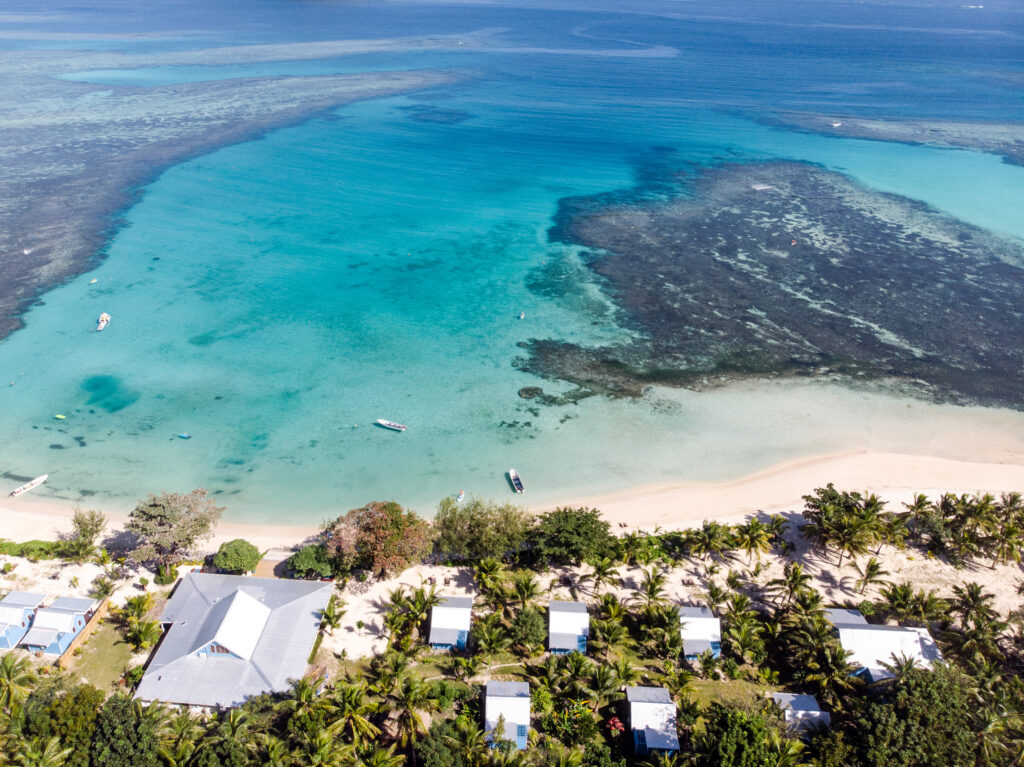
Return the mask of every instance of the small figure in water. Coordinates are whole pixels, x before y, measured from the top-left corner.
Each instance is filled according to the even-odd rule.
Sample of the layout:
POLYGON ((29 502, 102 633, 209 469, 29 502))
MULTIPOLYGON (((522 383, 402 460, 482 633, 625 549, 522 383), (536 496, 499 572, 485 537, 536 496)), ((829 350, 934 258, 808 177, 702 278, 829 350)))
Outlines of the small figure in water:
POLYGON ((464 498, 464 490, 460 489, 457 497, 456 502, 461 502, 464 498))
POLYGON ((519 319, 521 320, 525 318, 525 311, 521 311, 519 315, 519 319))

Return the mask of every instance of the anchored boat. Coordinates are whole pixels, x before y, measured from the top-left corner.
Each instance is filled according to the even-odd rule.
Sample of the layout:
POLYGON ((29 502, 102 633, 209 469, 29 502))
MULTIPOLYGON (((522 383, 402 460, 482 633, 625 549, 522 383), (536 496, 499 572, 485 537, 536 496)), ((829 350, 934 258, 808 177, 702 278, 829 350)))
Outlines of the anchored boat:
POLYGON ((45 482, 48 478, 48 474, 44 474, 17 488, 8 494, 11 497, 19 496, 31 490, 45 482))
POLYGON ((508 474, 516 493, 523 493, 525 489, 522 481, 518 473, 514 468, 510 468, 508 474))
POLYGON ((111 317, 109 314, 104 312, 99 317, 98 324, 96 330, 98 332, 103 330, 110 323, 111 317))
POLYGON ((384 419, 377 419, 377 423, 383 427, 389 429, 401 432, 404 432, 408 428, 406 425, 384 419))

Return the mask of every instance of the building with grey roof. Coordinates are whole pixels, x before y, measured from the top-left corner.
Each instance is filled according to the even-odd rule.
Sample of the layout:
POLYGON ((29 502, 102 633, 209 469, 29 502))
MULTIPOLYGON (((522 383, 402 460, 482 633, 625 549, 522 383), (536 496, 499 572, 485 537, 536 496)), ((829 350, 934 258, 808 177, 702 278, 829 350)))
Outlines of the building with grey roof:
POLYGON ((709 652, 717 659, 721 654, 721 628, 720 621, 709 608, 702 606, 685 606, 679 608, 680 626, 680 631, 683 644, 684 656, 686 660, 697 660, 702 653, 709 652))
POLYGON ((288 690, 291 680, 303 677, 333 585, 329 583, 198 573, 191 573, 180 582, 160 618, 166 632, 136 692, 136 699, 212 708, 236 707, 253 695, 288 690))
POLYGON ((36 610, 32 620, 31 627, 21 640, 19 644, 30 652, 59 657, 64 654, 74 640, 84 629, 99 604, 97 600, 87 598, 59 597, 48 606, 36 610))
POLYGON ((12 649, 20 643, 28 631, 36 610, 45 599, 45 595, 18 591, 11 591, 0 600, 0 650, 7 649, 12 649))
POLYGON ((473 599, 469 597, 449 597, 443 597, 439 603, 432 608, 431 612, 428 642, 433 649, 445 650, 458 649, 466 649, 471 623, 473 599))
POLYGON ((827 619, 832 623, 842 648, 849 653, 848 661, 857 669, 856 674, 870 681, 891 678, 893 674, 889 667, 903 658, 913 660, 919 667, 931 668, 935 662, 941 660, 941 652, 926 627, 894 626, 869 624, 859 610, 831 609, 825 611, 827 619))
POLYGON ((676 707, 667 688, 638 686, 626 688, 626 698, 629 710, 628 718, 632 734, 635 754, 646 755, 653 752, 670 754, 679 751, 676 707))
POLYGON ((530 691, 528 682, 489 681, 485 689, 484 712, 486 738, 491 741, 497 738, 514 743, 517 749, 522 750, 526 748, 530 726, 530 691), (496 731, 500 721, 503 725, 501 733, 496 731))
POLYGON ((549 649, 552 653, 563 654, 575 651, 585 654, 589 632, 589 612, 585 603, 579 602, 551 601, 549 605, 549 649))
POLYGON ((815 697, 811 695, 778 692, 772 694, 772 698, 782 711, 788 729, 795 731, 801 731, 811 727, 822 725, 826 726, 830 725, 830 713, 821 710, 815 697))

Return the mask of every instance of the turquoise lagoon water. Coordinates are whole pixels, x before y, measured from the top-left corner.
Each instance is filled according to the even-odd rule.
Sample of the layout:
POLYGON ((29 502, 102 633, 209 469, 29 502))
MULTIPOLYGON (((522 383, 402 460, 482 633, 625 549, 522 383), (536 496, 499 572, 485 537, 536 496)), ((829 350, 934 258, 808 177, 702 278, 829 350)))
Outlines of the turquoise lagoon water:
MULTIPOLYGON (((588 344, 610 343, 626 335, 597 286, 589 283, 573 249, 547 241, 559 199, 630 187, 652 162, 711 164, 725 160, 799 159, 841 170, 871 187, 921 200, 968 222, 1024 238, 1024 170, 990 155, 787 133, 726 112, 782 99, 788 107, 857 108, 870 115, 890 109, 902 90, 901 112, 937 117, 949 112, 950 86, 937 86, 962 53, 942 48, 879 67, 887 41, 833 32, 849 56, 845 62, 804 41, 781 56, 762 41, 769 25, 747 18, 740 27, 685 21, 675 31, 662 19, 579 11, 553 14, 505 7, 509 43, 540 48, 595 47, 571 30, 616 19, 623 39, 679 48, 672 59, 540 54, 438 54, 434 62, 464 65, 477 78, 451 88, 341 107, 334 114, 167 169, 129 211, 98 269, 49 293, 26 317, 27 326, 0 345, 0 422, 0 460, 9 476, 52 475, 41 495, 124 510, 147 492, 208 487, 235 518, 268 522, 312 522, 373 499, 394 499, 428 514, 440 498, 459 491, 507 498, 509 465, 524 475, 531 503, 542 503, 654 481, 728 479, 783 459, 851 448, 916 449, 981 418, 1020 428, 1018 414, 943 407, 828 384, 750 384, 707 394, 656 390, 639 401, 592 398, 571 406, 538 407, 516 395, 526 385, 560 393, 568 388, 515 370, 519 341, 551 337, 588 344), (410 430, 398 435, 372 425, 376 417, 406 422, 410 430), (102 310, 114 316, 106 332, 90 332, 102 310), (771 73, 779 93, 765 91, 771 73)), ((417 56, 213 68, 210 78, 419 67, 431 57, 417 56)), ((196 67, 128 73, 68 73, 79 79, 150 85, 197 80, 196 67)), ((466 20, 448 6, 437 8, 438 27, 460 32, 493 24, 486 9, 466 20)), ((284 27, 237 40, 280 42, 312 33, 284 27)), ((1012 94, 991 85, 977 112, 1013 105, 1012 94)), ((350 36, 392 35, 367 16, 350 36)))

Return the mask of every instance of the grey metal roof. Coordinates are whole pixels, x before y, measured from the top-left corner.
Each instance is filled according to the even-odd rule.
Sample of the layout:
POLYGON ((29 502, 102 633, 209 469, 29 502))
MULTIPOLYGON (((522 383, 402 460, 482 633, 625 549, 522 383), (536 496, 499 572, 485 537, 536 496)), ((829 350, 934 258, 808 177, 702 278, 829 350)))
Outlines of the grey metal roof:
POLYGON ((824 610, 824 617, 834 625, 866 625, 867 621, 863 615, 859 610, 842 608, 829 608, 824 610))
POLYGON ((549 649, 563 649, 574 650, 578 649, 580 634, 560 633, 551 633, 549 636, 549 649))
POLYGON ((797 694, 776 692, 772 696, 775 702, 783 709, 788 709, 796 711, 801 711, 816 712, 821 710, 814 696, 806 694, 797 694))
POLYGON ((6 606, 34 608, 39 606, 45 599, 47 595, 28 592, 18 591, 11 591, 0 600, 0 604, 6 606))
MULTIPOLYGON (((326 606, 334 586, 330 583, 198 573, 191 573, 182 580, 166 606, 160 621, 171 623, 138 688, 135 698, 206 707, 238 705, 250 696, 289 689, 289 680, 303 677, 321 620, 321 612, 326 606), (228 609, 239 591, 263 604, 270 611, 248 659, 229 655, 203 656, 196 654, 197 642, 211 634, 210 614, 221 614, 224 621, 231 621, 235 611, 228 609)), ((223 626, 226 631, 237 630, 235 626, 223 626)))
POLYGON ((458 597, 448 596, 442 598, 438 605, 459 608, 465 608, 472 609, 473 603, 473 598, 469 597, 458 597))
POLYGON ((679 614, 681 617, 702 618, 714 618, 715 616, 709 608, 705 606, 684 606, 679 608, 679 614))
POLYGON ((713 650, 710 640, 704 639, 686 639, 683 643, 684 655, 699 655, 704 652, 713 650))
POLYGON ((19 644, 41 647, 46 647, 56 637, 59 632, 55 629, 39 628, 30 628, 19 644))
POLYGON ((487 697, 525 697, 530 697, 529 684, 526 682, 498 681, 491 681, 487 682, 486 691, 487 697))
POLYGON ((587 613, 588 609, 586 604, 582 602, 552 601, 549 604, 549 610, 553 612, 587 613))
POLYGON ((64 597, 58 597, 47 609, 71 612, 79 612, 84 613, 94 609, 97 603, 96 600, 86 598, 64 597))
POLYGON ((627 702, 667 703, 671 703, 672 699, 667 688, 659 687, 636 686, 626 688, 627 702))
POLYGON ((456 645, 458 638, 459 630, 454 628, 434 627, 432 625, 429 636, 428 644, 447 645, 456 645))

